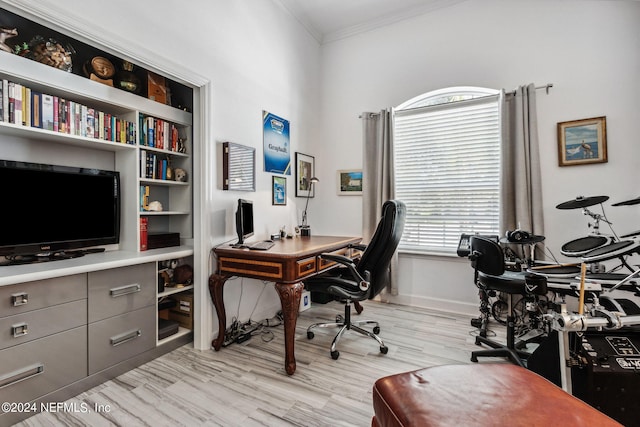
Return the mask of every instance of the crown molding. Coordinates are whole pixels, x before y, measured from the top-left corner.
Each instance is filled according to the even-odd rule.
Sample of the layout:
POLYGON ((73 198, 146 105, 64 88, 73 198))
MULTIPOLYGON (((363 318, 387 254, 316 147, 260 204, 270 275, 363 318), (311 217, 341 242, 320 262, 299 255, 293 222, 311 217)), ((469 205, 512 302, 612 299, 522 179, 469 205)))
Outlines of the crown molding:
POLYGON ((286 0, 272 0, 279 6, 288 14, 300 23, 307 31, 318 43, 322 44, 323 40, 323 36, 321 32, 313 25, 311 21, 308 17, 297 5, 296 1, 286 0))
POLYGON ((464 2, 469 0, 432 0, 423 5, 419 5, 414 7, 410 7, 385 16, 345 28, 324 34, 321 43, 326 44, 367 32, 375 30, 401 21, 409 19, 464 2))

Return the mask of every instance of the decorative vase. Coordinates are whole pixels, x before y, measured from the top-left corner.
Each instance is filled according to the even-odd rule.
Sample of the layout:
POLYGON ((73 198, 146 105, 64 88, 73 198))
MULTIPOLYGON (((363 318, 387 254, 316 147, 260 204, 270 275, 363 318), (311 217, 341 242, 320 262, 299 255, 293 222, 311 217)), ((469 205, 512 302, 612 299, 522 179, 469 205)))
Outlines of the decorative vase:
POLYGON ((117 83, 117 87, 123 90, 128 91, 134 93, 138 93, 140 89, 140 80, 133 72, 134 65, 128 61, 123 61, 122 66, 123 69, 117 73, 116 77, 117 83))

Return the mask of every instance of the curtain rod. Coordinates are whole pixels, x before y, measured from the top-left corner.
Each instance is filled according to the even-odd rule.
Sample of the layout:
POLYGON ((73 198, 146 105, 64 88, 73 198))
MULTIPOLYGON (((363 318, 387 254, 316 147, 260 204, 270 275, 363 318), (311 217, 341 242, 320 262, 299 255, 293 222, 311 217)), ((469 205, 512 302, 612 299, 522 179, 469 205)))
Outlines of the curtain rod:
MULTIPOLYGON (((549 95, 549 91, 553 86, 552 82, 547 84, 542 86, 535 86, 535 88, 536 90, 545 89, 547 95, 548 93, 549 95)), ((504 93, 509 94, 511 94, 512 95, 516 93, 516 90, 512 90, 514 91, 506 92, 504 93)))

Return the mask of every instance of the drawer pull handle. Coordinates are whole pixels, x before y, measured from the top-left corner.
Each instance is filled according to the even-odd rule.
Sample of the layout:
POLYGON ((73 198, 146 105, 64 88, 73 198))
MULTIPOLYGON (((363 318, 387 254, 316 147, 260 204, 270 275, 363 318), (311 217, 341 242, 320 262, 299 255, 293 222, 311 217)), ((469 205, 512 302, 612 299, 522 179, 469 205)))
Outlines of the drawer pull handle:
POLYGON ((21 381, 26 380, 40 374, 44 372, 44 365, 41 363, 37 363, 1 376, 0 377, 0 389, 11 385, 21 381))
POLYGON ((24 305, 28 303, 28 295, 25 291, 21 293, 13 294, 11 296, 11 302, 14 307, 24 305))
POLYGON ((28 333, 28 325, 25 321, 23 323, 12 325, 11 330, 12 328, 12 333, 14 338, 16 338, 27 335, 28 333))
POLYGON ((139 330, 135 330, 118 335, 110 338, 111 345, 113 346, 117 346, 137 338, 142 335, 141 334, 141 330, 137 329, 139 330))
POLYGON ((139 292, 141 291, 141 286, 138 284, 132 284, 110 289, 110 296, 113 298, 139 292))

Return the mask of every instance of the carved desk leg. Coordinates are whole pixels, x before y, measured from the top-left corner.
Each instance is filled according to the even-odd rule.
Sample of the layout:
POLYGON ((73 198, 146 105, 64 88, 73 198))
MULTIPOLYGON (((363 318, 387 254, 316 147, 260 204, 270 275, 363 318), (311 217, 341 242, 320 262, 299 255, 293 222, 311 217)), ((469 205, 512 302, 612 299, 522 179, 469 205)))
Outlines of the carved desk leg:
POLYGON ((219 350, 224 342, 224 339, 226 327, 226 314, 223 297, 223 287, 228 277, 216 274, 212 274, 209 279, 209 289, 211 298, 217 313, 219 328, 218 336, 212 342, 213 348, 217 351, 219 350))
POLYGON ((284 321, 285 347, 285 369, 288 375, 292 375, 296 369, 295 352, 294 354, 295 333, 301 295, 304 287, 302 283, 286 284, 280 283, 276 283, 275 287, 280 298, 284 321))

